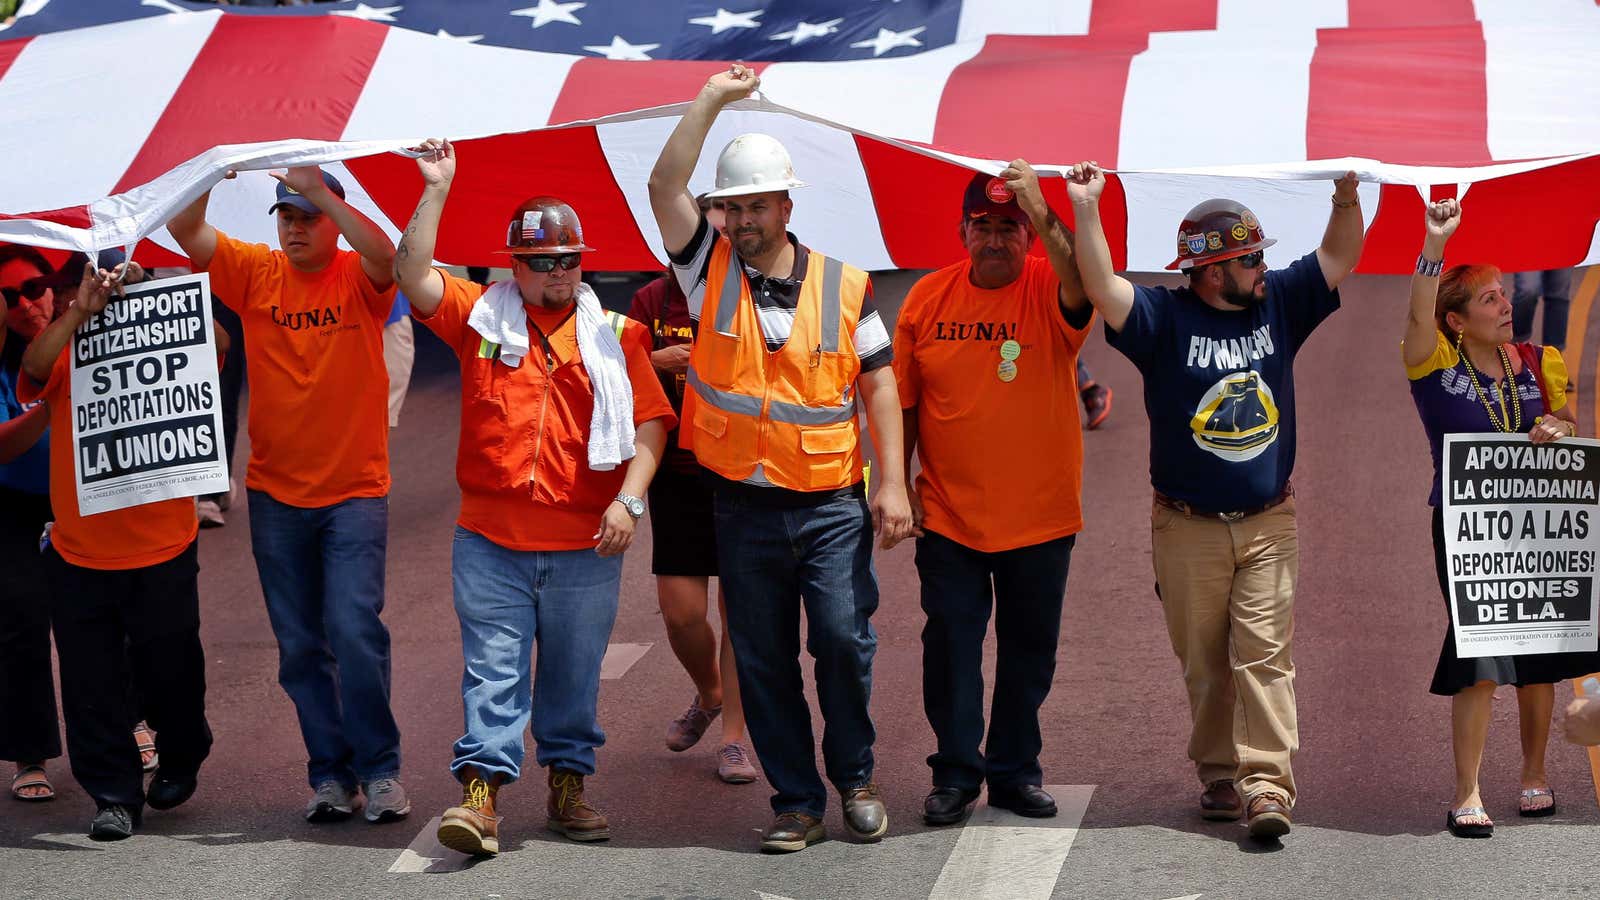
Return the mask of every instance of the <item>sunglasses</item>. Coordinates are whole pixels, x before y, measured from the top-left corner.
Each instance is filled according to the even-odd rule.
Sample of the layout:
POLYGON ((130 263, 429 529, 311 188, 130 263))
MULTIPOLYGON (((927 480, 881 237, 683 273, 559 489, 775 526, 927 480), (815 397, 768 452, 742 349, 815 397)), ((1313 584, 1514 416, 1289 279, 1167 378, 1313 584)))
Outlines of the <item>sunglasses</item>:
POLYGON ((582 254, 574 252, 555 256, 544 255, 540 256, 519 256, 515 258, 535 273, 547 273, 553 271, 558 265, 564 270, 570 270, 580 266, 582 254))
POLYGON ((1247 269, 1253 269, 1261 265, 1264 259, 1264 250, 1257 250, 1235 259, 1243 267, 1247 269))
POLYGON ((20 299, 31 301, 38 301, 50 287, 54 276, 38 276, 22 282, 19 286, 8 286, 0 289, 0 294, 3 294, 6 306, 16 306, 20 299))

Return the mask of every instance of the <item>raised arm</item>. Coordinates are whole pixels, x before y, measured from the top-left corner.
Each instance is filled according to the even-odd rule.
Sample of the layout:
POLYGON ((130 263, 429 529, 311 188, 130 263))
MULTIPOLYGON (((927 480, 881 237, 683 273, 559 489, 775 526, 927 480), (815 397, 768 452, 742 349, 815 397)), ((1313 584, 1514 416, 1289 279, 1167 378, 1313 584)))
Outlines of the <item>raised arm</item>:
POLYGON ((1365 236, 1363 216, 1359 207, 1358 181, 1355 172, 1351 171, 1335 181, 1330 218, 1322 241, 1317 251, 1318 261, 1330 290, 1337 288, 1340 282, 1353 271, 1361 255, 1365 236))
POLYGON ((77 297, 63 315, 47 326, 29 345, 23 354, 22 367, 24 373, 36 383, 42 385, 47 382, 58 357, 70 341, 74 331, 94 314, 105 309, 113 292, 118 289, 117 275, 123 267, 119 265, 116 270, 96 269, 92 264, 86 264, 78 289, 77 297))
POLYGON ((1410 295, 1403 347, 1403 361, 1408 368, 1419 365, 1432 355, 1437 344, 1437 327, 1435 312, 1439 283, 1440 264, 1443 260, 1445 245, 1460 224, 1461 208, 1457 200, 1451 198, 1432 203, 1425 209, 1426 236, 1416 272, 1411 280, 1410 295))
POLYGON ((701 214, 688 184, 712 124, 724 106, 747 97, 759 87, 760 81, 754 70, 736 63, 727 71, 715 73, 700 90, 669 137, 653 169, 648 182, 650 200, 665 247, 669 253, 678 253, 693 239, 701 214))
POLYGON ((1067 174, 1069 196, 1072 201, 1077 232, 1075 254, 1084 292, 1111 329, 1121 331, 1134 302, 1134 285, 1114 272, 1110 250, 1100 217, 1099 203, 1105 184, 1105 175, 1096 162, 1077 163, 1067 174))
POLYGON ((1017 197, 1019 205, 1028 216, 1045 249, 1048 260, 1060 283, 1059 302, 1066 310, 1081 311, 1089 302, 1074 258, 1073 235, 1044 199, 1039 183, 1037 172, 1025 160, 1015 159, 999 174, 1017 197))
POLYGON ((269 172, 271 176, 302 195, 332 220, 353 249, 360 255, 362 267, 374 287, 380 291, 386 290, 394 283, 391 271, 395 247, 379 226, 332 191, 324 181, 319 166, 302 166, 288 169, 284 174, 269 172))
POLYGON ((417 207, 400 240, 393 262, 393 278, 409 301, 413 310, 425 318, 433 314, 442 300, 445 286, 443 276, 432 267, 441 215, 456 171, 455 150, 448 140, 430 139, 416 149, 424 154, 416 160, 425 185, 417 207))
MULTIPOLYGON (((206 219, 210 191, 208 190, 170 220, 167 225, 170 234, 180 247, 195 271, 203 271, 207 269, 216 250, 218 239, 216 230, 206 219)), ((224 178, 235 178, 235 173, 230 170, 224 178)))

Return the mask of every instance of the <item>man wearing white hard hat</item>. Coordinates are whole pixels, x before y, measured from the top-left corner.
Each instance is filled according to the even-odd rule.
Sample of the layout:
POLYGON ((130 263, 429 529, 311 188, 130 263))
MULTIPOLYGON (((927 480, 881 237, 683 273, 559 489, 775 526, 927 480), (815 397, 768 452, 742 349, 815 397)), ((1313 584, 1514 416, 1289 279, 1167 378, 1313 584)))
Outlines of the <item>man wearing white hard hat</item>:
POLYGON ((736 65, 709 78, 670 137, 648 181, 653 210, 697 330, 686 380, 680 441, 712 475, 720 572, 749 732, 773 793, 775 820, 760 844, 768 852, 795 852, 823 838, 827 791, 815 768, 814 739, 799 663, 799 613, 803 602, 820 706, 826 726, 822 750, 828 778, 841 795, 846 827, 862 842, 877 842, 887 830, 887 814, 872 778, 874 730, 868 710, 876 637, 869 620, 879 601, 871 557, 874 534, 887 550, 911 533, 911 515, 904 478, 902 430, 889 335, 875 308, 867 273, 803 246, 786 228, 793 208, 788 190, 803 187, 782 144, 766 134, 742 134, 722 149, 710 197, 724 201, 725 231, 710 228, 687 185, 712 124, 723 107, 752 94, 760 82, 752 70, 736 65), (864 484, 857 393, 866 410, 881 475, 869 504, 864 484))

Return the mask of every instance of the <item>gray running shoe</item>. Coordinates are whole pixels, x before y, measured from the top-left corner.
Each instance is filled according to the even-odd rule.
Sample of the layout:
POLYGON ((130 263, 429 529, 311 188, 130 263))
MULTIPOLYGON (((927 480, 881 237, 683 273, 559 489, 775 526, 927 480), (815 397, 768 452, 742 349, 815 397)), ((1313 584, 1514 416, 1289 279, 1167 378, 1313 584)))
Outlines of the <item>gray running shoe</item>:
POLYGON ((354 792, 335 781, 327 781, 318 785, 313 796, 307 805, 305 817, 308 822, 317 823, 327 823, 343 821, 349 818, 353 812, 354 792))
POLYGON ((397 778, 380 778, 363 784, 362 789, 366 797, 365 818, 370 823, 384 823, 397 821, 407 816, 412 810, 403 787, 397 778))
POLYGON ((132 836, 138 823, 136 816, 126 807, 119 805, 109 805, 98 809, 92 821, 89 833, 90 838, 97 841, 112 841, 125 839, 132 836))

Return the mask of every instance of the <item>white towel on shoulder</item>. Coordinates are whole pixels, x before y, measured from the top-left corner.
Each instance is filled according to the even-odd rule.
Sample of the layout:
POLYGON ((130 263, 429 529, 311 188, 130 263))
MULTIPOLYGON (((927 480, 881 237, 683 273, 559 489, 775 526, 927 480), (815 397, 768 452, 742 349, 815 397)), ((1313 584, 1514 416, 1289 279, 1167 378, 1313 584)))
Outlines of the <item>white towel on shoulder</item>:
MULTIPOLYGON (((634 456, 635 430, 633 419, 632 389, 624 352, 591 287, 580 282, 576 291, 576 327, 580 356, 592 385, 594 400, 587 451, 590 469, 606 472, 634 456)), ((520 292, 512 279, 495 283, 473 304, 467 323, 480 337, 501 346, 500 360, 509 367, 518 367, 530 351, 527 317, 520 292)))

